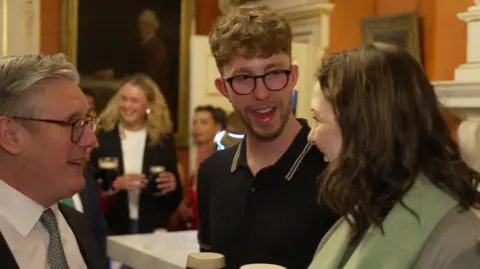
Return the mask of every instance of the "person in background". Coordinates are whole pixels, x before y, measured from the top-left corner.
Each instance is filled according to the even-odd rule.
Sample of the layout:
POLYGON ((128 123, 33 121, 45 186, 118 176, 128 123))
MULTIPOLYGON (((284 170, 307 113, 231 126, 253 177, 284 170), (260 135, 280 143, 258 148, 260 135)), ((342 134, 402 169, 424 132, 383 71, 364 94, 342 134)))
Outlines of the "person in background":
POLYGON ((92 228, 99 247, 106 255, 106 241, 108 234, 108 229, 106 221, 103 213, 101 208, 98 193, 98 189, 97 180, 95 177, 95 172, 91 166, 86 165, 84 172, 85 183, 85 187, 78 195, 78 201, 75 201, 75 195, 74 198, 74 208, 83 213, 84 213, 92 228))
POLYGON ((222 150, 229 147, 233 146, 240 142, 244 138, 245 134, 245 127, 240 118, 236 112, 232 112, 227 118, 226 127, 224 131, 217 134, 215 138, 215 143, 218 150, 222 150))
POLYGON ((198 229, 198 217, 196 205, 196 171, 202 162, 216 152, 216 146, 214 142, 214 138, 217 133, 225 129, 226 112, 220 108, 216 108, 210 105, 200 106, 195 108, 192 125, 192 134, 195 145, 196 168, 187 181, 183 183, 184 191, 184 197, 177 210, 172 221, 172 228, 176 230, 193 229, 198 229))
POLYGON ((88 222, 83 215, 71 207, 59 202, 81 191, 85 185, 83 174, 83 163, 88 149, 93 147, 97 142, 94 132, 99 119, 87 117, 88 104, 78 85, 79 75, 73 65, 67 61, 64 55, 53 55, 29 54, 21 56, 8 57, 0 60, 0 128, 0 257, 2 269, 33 268, 45 269, 54 268, 104 269, 108 267, 108 261, 104 251, 99 248, 88 222))
POLYGON ((225 256, 227 268, 237 268, 249 263, 273 263, 289 268, 306 268, 311 261, 319 241, 337 218, 331 211, 317 204, 318 183, 317 178, 324 168, 323 155, 306 140, 310 129, 305 119, 296 119, 292 112, 292 92, 298 78, 298 67, 292 63, 292 32, 287 20, 264 5, 244 5, 220 18, 214 25, 209 34, 210 47, 221 76, 215 80, 216 89, 229 100, 246 128, 246 137, 236 145, 217 152, 200 165, 197 178, 199 225, 198 237, 201 251, 218 252, 225 256))
POLYGON ((134 74, 123 82, 118 92, 111 100, 100 116, 101 125, 102 129, 98 133, 99 146, 92 151, 90 163, 96 171, 101 171, 99 164, 106 158, 115 159, 119 176, 113 180, 112 191, 107 191, 102 194, 108 203, 104 210, 110 233, 115 234, 149 233, 161 228, 167 228, 170 215, 178 206, 182 198, 182 187, 180 183, 177 168, 177 159, 171 120, 168 106, 158 86, 151 78, 144 74, 134 74), (151 177, 157 174, 152 172, 153 168, 163 170, 156 179, 151 177))
POLYGON ((86 97, 89 107, 88 117, 95 117, 97 116, 96 107, 95 102, 96 104, 96 98, 94 93, 93 90, 92 90, 88 88, 82 88, 82 91, 86 97))
POLYGON ((201 163, 215 152, 216 152, 216 148, 214 142, 214 138, 216 134, 226 128, 226 112, 220 108, 216 108, 212 106, 200 106, 195 109, 192 125, 192 134, 196 149, 196 164, 197 170, 201 163))
MULTIPOLYGON (((108 230, 104 216, 100 206, 99 198, 97 194, 98 190, 96 181, 92 167, 87 165, 92 148, 87 149, 87 156, 84 164, 85 168, 84 172, 85 186, 81 192, 75 194, 71 197, 63 198, 61 202, 74 208, 78 211, 84 213, 93 231, 99 247, 106 254, 106 238, 108 234, 108 230)), ((89 108, 89 112, 87 112, 87 117, 92 117, 92 103, 85 91, 82 89, 87 101, 89 108)))
POLYGON ((480 219, 476 214, 480 206, 480 194, 475 187, 480 179, 480 175, 468 167, 464 161, 439 108, 433 87, 418 62, 407 52, 395 46, 382 43, 374 43, 363 47, 342 52, 328 57, 322 65, 318 75, 319 84, 313 92, 312 107, 315 123, 308 138, 325 154, 329 163, 322 177, 319 195, 320 202, 343 216, 322 241, 310 269, 334 269, 341 268, 364 269, 376 268, 389 269, 411 268, 416 269, 478 269, 480 262, 480 219))

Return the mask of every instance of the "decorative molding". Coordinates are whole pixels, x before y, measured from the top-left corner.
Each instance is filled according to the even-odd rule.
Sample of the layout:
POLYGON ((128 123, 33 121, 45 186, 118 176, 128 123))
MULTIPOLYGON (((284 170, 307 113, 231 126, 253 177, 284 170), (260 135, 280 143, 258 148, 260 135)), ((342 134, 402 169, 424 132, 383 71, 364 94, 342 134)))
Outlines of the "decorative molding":
POLYGON ((459 19, 465 21, 467 30, 466 58, 466 62, 455 69, 455 80, 460 81, 466 80, 473 81, 478 80, 478 74, 480 71, 480 65, 478 64, 480 61, 480 49, 479 51, 480 43, 480 1, 476 0, 474 6, 469 7, 466 12, 460 13, 458 15, 459 19))
POLYGON ((225 14, 229 12, 236 7, 237 7, 244 4, 257 2, 259 0, 218 0, 219 8, 222 14, 225 14))
POLYGON ((432 83, 435 88, 435 91, 440 102, 446 106, 452 108, 476 108, 480 109, 480 81, 475 82, 467 81, 437 81, 432 83))
POLYGON ((282 9, 277 9, 277 13, 278 12, 286 17, 289 21, 293 21, 304 20, 314 18, 318 18, 324 15, 329 15, 334 8, 334 4, 330 3, 315 3, 313 4, 306 4, 297 6, 297 5, 288 8, 282 9))
POLYGON ((330 14, 334 7, 334 5, 328 0, 299 0, 295 1, 285 0, 261 0, 256 3, 270 6, 277 12, 287 18, 291 25, 294 38, 294 42, 305 43, 315 46, 315 52, 314 59, 319 59, 323 58, 330 43, 330 14))
POLYGON ((477 117, 480 116, 480 81, 475 82, 469 81, 460 82, 458 81, 438 81, 431 83, 434 85, 436 94, 439 101, 457 115, 463 118, 477 117))
POLYGON ((284 15, 290 13, 301 13, 316 10, 324 10, 329 11, 333 8, 333 4, 328 0, 298 0, 294 1, 288 0, 261 0, 256 3, 266 5, 272 7, 276 11, 284 15))

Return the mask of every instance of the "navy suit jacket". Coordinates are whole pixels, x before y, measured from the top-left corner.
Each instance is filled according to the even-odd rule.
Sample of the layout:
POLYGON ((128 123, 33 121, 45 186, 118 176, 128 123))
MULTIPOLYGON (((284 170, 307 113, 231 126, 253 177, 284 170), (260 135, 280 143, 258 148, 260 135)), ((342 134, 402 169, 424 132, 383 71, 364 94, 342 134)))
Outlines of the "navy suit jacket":
POLYGON ((96 240, 100 249, 106 254, 106 239, 108 234, 108 230, 105 218, 100 206, 100 204, 97 192, 98 188, 95 177, 93 167, 89 166, 85 169, 84 174, 85 180, 86 182, 84 190, 79 193, 80 198, 83 206, 83 212, 93 231, 96 240))
MULTIPOLYGON (((177 186, 176 190, 165 195, 161 196, 154 196, 147 192, 141 192, 139 199, 139 208, 138 233, 151 233, 157 228, 168 228, 168 221, 171 214, 175 211, 182 199, 182 186, 180 182, 177 167, 177 162, 176 149, 173 135, 164 136, 163 144, 149 146, 150 139, 147 134, 146 144, 143 157, 143 173, 148 176, 150 167, 154 165, 160 165, 165 167, 166 171, 173 173, 176 179, 177 186)), ((128 199, 127 191, 120 191, 111 197, 112 205, 105 214, 106 219, 110 235, 116 235, 131 234, 131 223, 129 214, 128 199)), ((117 157, 119 161, 119 166, 118 171, 121 176, 124 172, 123 155, 118 127, 110 131, 100 130, 97 135, 99 143, 99 147, 95 148, 91 153, 89 165, 94 168, 94 171, 98 171, 98 160, 102 157, 117 157)))

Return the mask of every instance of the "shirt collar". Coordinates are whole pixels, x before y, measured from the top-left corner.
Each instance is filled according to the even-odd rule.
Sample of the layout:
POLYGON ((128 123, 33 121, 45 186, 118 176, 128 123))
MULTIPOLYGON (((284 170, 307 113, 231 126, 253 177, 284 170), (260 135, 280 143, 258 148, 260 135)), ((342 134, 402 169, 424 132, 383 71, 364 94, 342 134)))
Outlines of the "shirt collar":
POLYGON ((34 201, 9 185, 2 180, 0 180, 0 195, 1 199, 0 206, 0 213, 23 237, 27 237, 40 218, 45 208, 34 201))
MULTIPOLYGON (((277 168, 282 169, 281 174, 285 175, 285 180, 290 180, 293 176, 301 162, 313 146, 307 139, 310 128, 306 120, 302 119, 297 119, 302 126, 302 128, 296 136, 287 150, 277 162, 275 165, 280 164, 277 168)), ((235 152, 231 167, 231 172, 234 173, 241 167, 249 169, 247 160, 246 155, 246 142, 247 136, 239 143, 235 152)))
POLYGON ((143 39, 141 43, 142 45, 147 43, 154 38, 155 35, 154 34, 150 34, 147 38, 143 39))

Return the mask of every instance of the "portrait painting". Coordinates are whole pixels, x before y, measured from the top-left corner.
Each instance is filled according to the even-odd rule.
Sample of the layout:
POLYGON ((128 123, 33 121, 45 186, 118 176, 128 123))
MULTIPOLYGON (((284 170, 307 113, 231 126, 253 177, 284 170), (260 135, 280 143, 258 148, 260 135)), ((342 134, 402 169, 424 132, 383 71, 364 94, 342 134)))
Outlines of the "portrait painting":
POLYGON ((421 55, 419 25, 419 18, 417 12, 410 12, 412 13, 407 13, 384 16, 369 18, 362 20, 362 44, 368 44, 374 42, 383 42, 398 46, 407 51, 420 63, 422 63, 421 55))
POLYGON ((188 126, 188 46, 190 20, 188 14, 188 0, 167 1, 149 0, 132 1, 128 0, 68 0, 62 2, 62 48, 67 55, 76 65, 81 77, 80 86, 94 91, 99 102, 97 107, 101 110, 117 90, 124 78, 135 73, 143 73, 149 75, 157 84, 161 90, 169 106, 177 137, 186 141, 188 126))

